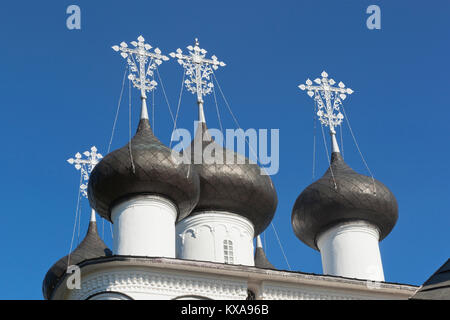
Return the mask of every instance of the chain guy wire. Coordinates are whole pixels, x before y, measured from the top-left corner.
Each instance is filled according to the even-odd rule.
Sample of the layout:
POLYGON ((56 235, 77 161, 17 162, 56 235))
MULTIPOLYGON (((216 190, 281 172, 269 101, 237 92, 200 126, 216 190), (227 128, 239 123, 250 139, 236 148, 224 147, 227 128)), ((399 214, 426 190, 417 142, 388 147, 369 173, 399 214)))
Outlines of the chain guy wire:
POLYGON ((355 144, 363 162, 371 177, 373 183, 374 193, 376 196, 377 191, 374 177, 360 149, 355 136, 352 129, 348 116, 346 114, 345 109, 346 108, 342 107, 343 112, 348 126, 352 136, 355 144))
POLYGON ((159 82, 160 80, 161 86, 166 103, 168 107, 169 112, 171 116, 173 123, 175 123, 175 119, 169 103, 168 99, 163 82, 162 81, 159 71, 159 70, 156 66, 156 69, 159 82))
MULTIPOLYGON (((180 89, 176 114, 175 119, 173 126, 172 132, 175 132, 173 131, 178 130, 177 127, 177 121, 179 114, 181 103, 182 96, 183 90, 183 86, 185 78, 186 71, 184 69, 183 74, 180 89)), ((172 145, 172 139, 170 139, 169 149, 172 145)), ((183 147, 184 149, 184 144, 183 147)))
POLYGON ((131 110, 131 80, 129 80, 129 120, 129 140, 128 147, 129 151, 130 159, 131 164, 133 173, 135 173, 135 167, 132 154, 131 143, 132 136, 131 133, 131 117, 132 119, 131 110))
POLYGON ((155 133, 155 94, 154 89, 152 92, 151 90, 152 98, 152 124, 153 130, 155 133))
POLYGON ((313 104, 313 154, 312 173, 312 180, 316 179, 315 178, 315 171, 316 153, 316 140, 317 124, 316 107, 315 109, 316 104, 313 104))
POLYGON ((288 267, 290 271, 292 270, 287 258, 287 257, 284 250, 280 240, 278 234, 274 225, 272 221, 271 224, 271 225, 275 234, 279 245, 285 260, 288 267))
MULTIPOLYGON (((218 87, 222 97, 227 107, 229 112, 233 119, 238 129, 239 129, 243 130, 239 124, 233 112, 232 111, 227 99, 226 98, 216 77, 214 72, 212 72, 213 77, 218 87)), ((249 143, 247 137, 243 137, 245 138, 245 141, 249 147, 250 152, 252 152, 252 153, 260 166, 261 170, 266 171, 259 161, 259 159, 256 152, 249 143)))
MULTIPOLYGON (((81 190, 82 189, 78 188, 78 196, 76 208, 75 217, 72 235, 71 243, 68 256, 68 260, 67 265, 70 266, 70 257, 73 247, 74 238, 75 236, 77 223, 79 208, 81 197, 81 190)), ((80 169, 80 180, 79 184, 81 185, 82 183, 83 173, 80 169)))
MULTIPOLYGON (((220 84, 217 79, 214 72, 212 72, 213 77, 218 87, 222 97, 228 109, 238 128, 242 130, 235 116, 232 111, 230 106, 221 88, 220 84)), ((281 242, 278 236, 278 234, 274 225, 272 221, 271 224, 277 239, 279 245, 287 265, 288 265, 289 270, 291 270, 291 268, 284 250, 281 242)), ((248 141, 249 140, 245 139, 250 149, 254 154, 257 160, 258 158, 255 151, 248 142, 248 141)), ((261 169, 265 170, 262 166, 261 169)))
POLYGON ((126 65, 122 81, 122 85, 118 102, 116 111, 115 118, 113 124, 111 135, 107 151, 107 155, 110 151, 114 135, 119 112, 124 90, 126 76, 128 69, 128 65, 126 65))
MULTIPOLYGON (((111 133, 110 140, 108 146, 107 153, 105 154, 109 154, 111 148, 117 122, 119 113, 124 91, 125 83, 126 76, 128 72, 128 65, 126 65, 125 68, 123 76, 119 99, 118 102, 115 116, 111 133)), ((104 230, 105 220, 102 216, 102 237, 104 240, 104 230)), ((113 237, 112 228, 110 224, 111 237, 113 237)))
POLYGON ((345 158, 344 153, 344 148, 343 135, 343 131, 342 127, 344 126, 340 126, 340 133, 341 147, 341 151, 343 158, 345 158))
POLYGON ((82 202, 80 201, 79 207, 78 222, 78 226, 77 241, 77 245, 79 245, 80 241, 80 236, 81 224, 82 208, 82 202))
POLYGON ((216 95, 214 88, 213 86, 212 89, 213 94, 216 107, 216 110, 217 114, 220 127, 220 129, 222 133, 223 134, 224 134, 221 118, 218 106, 216 95))

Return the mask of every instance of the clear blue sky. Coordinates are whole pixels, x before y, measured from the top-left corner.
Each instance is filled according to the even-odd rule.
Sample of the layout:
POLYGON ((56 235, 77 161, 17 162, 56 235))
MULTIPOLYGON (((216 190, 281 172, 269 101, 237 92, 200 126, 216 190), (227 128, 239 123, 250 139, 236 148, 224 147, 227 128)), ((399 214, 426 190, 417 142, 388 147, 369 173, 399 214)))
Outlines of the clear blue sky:
MULTIPOLYGON (((3 1, 0 5, 0 76, 2 158, 2 182, 0 192, 2 198, 0 299, 42 299, 41 284, 46 272, 55 261, 68 253, 72 233, 79 175, 65 160, 95 144, 103 154, 108 146, 124 69, 124 61, 111 49, 112 45, 133 40, 140 34, 165 53, 190 44, 198 36, 202 46, 228 64, 216 73, 234 112, 243 128, 280 128, 280 172, 272 177, 279 196, 279 203, 274 222, 293 270, 322 273, 320 255, 299 241, 293 234, 290 221, 292 207, 298 195, 311 182, 313 143, 312 100, 296 87, 309 77, 314 78, 324 70, 356 91, 344 104, 362 151, 375 176, 392 190, 399 203, 399 220, 393 232, 380 244, 386 281, 419 285, 449 257, 450 228, 449 181, 449 111, 450 1, 363 1, 359 0, 297 1, 62 1, 3 1), (82 29, 71 31, 66 28, 66 7, 71 4, 80 5, 82 14, 82 29), (372 3, 381 6, 382 30, 367 30, 365 9, 372 3)), ((175 60, 162 64, 160 70, 172 108, 176 107, 182 72, 175 60)), ((156 112, 155 134, 168 145, 172 124, 160 88, 155 94, 156 112)), ((367 174, 347 127, 343 127, 346 162, 358 171, 367 174)), ((181 103, 180 126, 192 129, 192 121, 197 115, 194 97, 186 92, 181 103)), ((128 139, 128 111, 125 99, 119 117, 113 148, 121 147, 128 139)), ((273 232, 269 228, 266 235, 268 257, 278 268, 287 269, 273 232)), ((327 169, 327 160, 321 136, 317 131, 317 178, 327 169)), ((218 127, 213 99, 209 96, 206 101, 206 115, 210 127, 218 127)), ((235 127, 224 104, 218 100, 225 127, 235 127)), ((85 233, 89 213, 88 202, 83 201, 81 236, 85 233)), ((133 133, 139 112, 137 100, 133 100, 133 133)), ((111 245, 109 233, 105 232, 107 244, 111 245)))

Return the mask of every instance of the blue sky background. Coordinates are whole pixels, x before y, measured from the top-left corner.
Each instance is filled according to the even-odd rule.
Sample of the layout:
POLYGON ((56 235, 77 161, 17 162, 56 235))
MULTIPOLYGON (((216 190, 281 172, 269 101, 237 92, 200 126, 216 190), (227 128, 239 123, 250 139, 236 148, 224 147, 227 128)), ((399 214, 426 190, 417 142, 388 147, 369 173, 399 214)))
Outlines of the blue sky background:
MULTIPOLYGON (((298 195, 312 180, 313 130, 312 100, 296 87, 309 77, 314 79, 325 69, 335 80, 342 81, 356 91, 344 104, 362 151, 374 175, 392 190, 399 203, 399 220, 393 231, 380 245, 386 281, 421 285, 449 256, 448 247, 450 238, 449 171, 449 34, 450 1, 362 1, 358 0, 298 1, 96 1, 3 1, 0 5, 0 95, 1 99, 0 134, 2 142, 2 182, 0 189, 2 200, 0 287, 0 299, 42 299, 41 285, 46 272, 56 260, 68 253, 72 234, 79 178, 78 173, 65 160, 95 144, 104 154, 108 145, 124 72, 124 60, 111 49, 112 45, 135 40, 141 33, 153 46, 157 46, 166 54, 179 47, 183 49, 199 36, 201 46, 228 64, 215 73, 242 128, 280 128, 280 172, 272 177, 279 196, 279 203, 274 222, 293 270, 322 273, 320 254, 300 242, 293 234, 290 221, 292 207, 298 195), (82 13, 82 29, 71 31, 66 28, 66 7, 71 4, 80 5, 82 13), (371 4, 379 4, 382 15, 382 30, 367 30, 365 9, 371 4)), ((162 64, 160 71, 172 108, 176 108, 182 73, 180 66, 173 60, 162 64)), ((168 145, 172 122, 160 87, 156 92, 155 134, 168 145)), ((185 92, 182 100, 179 125, 192 130, 197 113, 194 96, 185 92)), ((368 174, 346 127, 343 136, 346 162, 359 172, 368 174)), ((112 149, 122 147, 128 140, 128 110, 125 98, 121 108, 112 149)), ((277 268, 288 269, 273 232, 268 228, 266 235, 268 257, 277 268)), ((327 159, 320 130, 317 130, 316 179, 327 169, 327 159)), ((211 96, 206 99, 206 117, 210 127, 218 127, 214 101, 211 96)), ((224 126, 233 129, 234 124, 223 102, 218 100, 224 126)), ((88 202, 83 200, 81 238, 85 232, 89 215, 88 202)), ((139 113, 137 91, 133 90, 133 133, 139 113)), ((109 225, 105 225, 105 240, 111 246, 109 225)))

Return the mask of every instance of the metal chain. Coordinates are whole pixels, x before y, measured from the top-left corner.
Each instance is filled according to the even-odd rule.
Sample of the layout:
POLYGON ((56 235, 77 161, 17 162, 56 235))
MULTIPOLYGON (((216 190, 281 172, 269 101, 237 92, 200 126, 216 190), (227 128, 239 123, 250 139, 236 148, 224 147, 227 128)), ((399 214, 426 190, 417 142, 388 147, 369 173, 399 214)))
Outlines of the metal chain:
MULTIPOLYGON (((231 109, 227 100, 216 77, 214 72, 212 72, 213 77, 218 86, 220 92, 229 111, 231 115, 239 129, 242 129, 239 124, 231 109)), ((273 229, 277 239, 279 245, 289 270, 291 270, 291 268, 288 260, 282 245, 275 227, 273 223, 271 221, 271 225, 273 229)), ((247 140, 246 138, 245 140, 249 146, 249 148, 256 156, 256 153, 250 145, 247 140)), ((261 169, 265 170, 263 167, 261 169)))
POLYGON ((343 134, 343 130, 342 127, 343 127, 341 124, 340 128, 340 132, 341 148, 341 152, 344 159, 345 159, 344 150, 343 134))
MULTIPOLYGON (((68 256, 68 260, 67 264, 69 267, 70 263, 70 256, 72 252, 73 245, 76 228, 78 217, 79 207, 81 195, 81 190, 82 189, 78 188, 78 196, 76 210, 74 223, 72 236, 71 243, 68 256)), ((81 170, 80 171, 80 181, 79 183, 81 186, 83 174, 81 170)))
POLYGON ((131 116, 132 118, 131 111, 131 80, 129 80, 129 141, 128 146, 130 158, 132 169, 133 173, 135 173, 135 167, 132 154, 131 145, 131 138, 132 140, 131 133, 131 116))
POLYGON ((213 86, 212 89, 213 94, 216 107, 216 110, 217 114, 220 127, 222 134, 224 134, 221 118, 219 110, 216 96, 215 91, 213 86))
POLYGON ((355 144, 360 155, 364 164, 368 171, 371 176, 373 184, 374 190, 374 194, 376 195, 377 193, 375 181, 374 177, 369 167, 368 166, 366 161, 360 149, 355 136, 352 129, 348 116, 346 114, 345 109, 342 105, 342 109, 344 113, 344 114, 347 124, 348 125, 355 144))
POLYGON ((317 124, 316 107, 315 109, 316 104, 313 104, 313 155, 312 174, 312 180, 316 179, 315 178, 315 162, 316 152, 316 140, 317 124))
MULTIPOLYGON (((180 109, 182 96, 184 81, 186 72, 184 70, 183 73, 182 79, 179 96, 178 101, 177 110, 175 118, 174 125, 172 131, 173 132, 176 130, 178 130, 176 126, 179 113, 180 109)), ((170 139, 169 149, 170 148, 171 148, 172 143, 172 139, 170 139)))
POLYGON ((273 229, 277 239, 279 245, 285 260, 288 267, 290 271, 292 270, 282 245, 277 232, 273 223, 272 221, 271 224, 271 225, 273 229))

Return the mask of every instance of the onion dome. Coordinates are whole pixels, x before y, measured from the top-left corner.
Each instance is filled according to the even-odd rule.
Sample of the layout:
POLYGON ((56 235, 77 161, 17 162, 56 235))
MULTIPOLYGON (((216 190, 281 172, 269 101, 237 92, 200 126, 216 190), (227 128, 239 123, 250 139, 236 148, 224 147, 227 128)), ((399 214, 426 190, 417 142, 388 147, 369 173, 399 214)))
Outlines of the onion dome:
POLYGON ((172 150, 165 146, 154 136, 147 118, 141 118, 136 134, 127 145, 106 155, 96 166, 90 176, 88 188, 88 195, 91 206, 103 217, 111 222, 111 208, 124 199, 140 194, 154 194, 166 197, 175 203, 178 208, 178 220, 185 218, 190 213, 197 203, 199 195, 199 180, 196 173, 189 164, 185 164, 172 157, 172 150))
POLYGON ((111 251, 100 238, 98 234, 95 218, 95 212, 91 217, 91 219, 86 236, 83 240, 73 252, 57 261, 49 270, 44 278, 42 290, 45 299, 51 299, 53 291, 54 291, 66 274, 68 264, 72 265, 76 265, 86 260, 113 255, 111 251))
POLYGON ((192 215, 196 215, 200 212, 209 210, 230 212, 246 218, 253 223, 255 236, 261 233, 270 223, 274 216, 278 200, 272 181, 268 175, 263 174, 260 167, 247 158, 217 144, 210 135, 205 122, 200 122, 195 137, 187 151, 191 153, 191 160, 200 178, 200 197, 192 215), (221 163, 208 163, 208 159, 203 159, 205 154, 215 157, 218 150, 223 154, 217 156, 221 163), (228 159, 233 159, 232 164, 228 159))
POLYGON ((304 190, 297 199, 293 208, 292 217, 292 224, 295 233, 300 240, 314 249, 318 250, 316 242, 318 234, 342 222, 360 220, 366 221, 378 227, 380 234, 379 242, 386 237, 392 230, 398 218, 398 207, 396 199, 389 189, 379 181, 357 173, 347 165, 339 152, 332 152, 330 167, 323 176, 304 190))
POLYGON ((257 238, 257 244, 254 257, 255 267, 259 268, 268 269, 276 269, 269 261, 266 256, 266 255, 262 246, 261 240, 259 235, 257 238))

